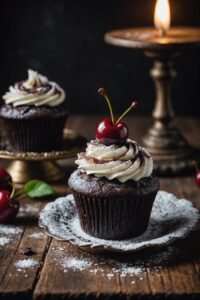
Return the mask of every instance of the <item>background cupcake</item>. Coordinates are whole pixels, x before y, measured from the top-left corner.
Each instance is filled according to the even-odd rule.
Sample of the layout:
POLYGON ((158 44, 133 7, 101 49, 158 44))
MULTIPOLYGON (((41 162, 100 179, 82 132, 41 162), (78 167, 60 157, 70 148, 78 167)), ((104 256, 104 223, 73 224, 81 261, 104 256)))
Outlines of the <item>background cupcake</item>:
POLYGON ((8 139, 9 144, 12 150, 21 151, 33 151, 38 152, 56 150, 61 148, 64 126, 68 116, 65 100, 65 92, 58 84, 50 81, 45 77, 32 70, 28 70, 28 79, 15 84, 14 86, 10 86, 9 90, 3 97, 5 104, 2 105, 0 109, 0 116, 3 121, 8 139))
MULTIPOLYGON (((75 161, 79 168, 70 176, 69 185, 73 193, 80 221, 81 226, 85 232, 96 237, 106 239, 123 239, 140 235, 146 230, 155 198, 159 188, 159 181, 153 174, 153 161, 148 152, 134 141, 128 139, 128 129, 125 124, 121 121, 121 117, 115 122, 111 108, 111 119, 105 119, 98 125, 96 135, 96 140, 89 142, 86 149, 86 152, 78 154, 78 160, 75 161)), ((126 111, 127 113, 135 103, 126 111)), ((109 101, 106 94, 107 101, 109 101)))

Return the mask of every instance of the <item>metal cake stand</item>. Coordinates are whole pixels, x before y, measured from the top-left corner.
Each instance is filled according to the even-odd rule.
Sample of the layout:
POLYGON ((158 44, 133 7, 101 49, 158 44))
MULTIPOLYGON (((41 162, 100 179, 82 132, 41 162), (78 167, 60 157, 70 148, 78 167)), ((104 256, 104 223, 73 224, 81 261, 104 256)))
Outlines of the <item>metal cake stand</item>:
POLYGON ((63 179, 65 175, 62 170, 56 162, 58 160, 63 159, 67 159, 75 157, 78 152, 82 150, 84 146, 86 141, 83 137, 78 135, 74 131, 69 129, 65 129, 63 137, 63 145, 62 149, 58 151, 44 152, 20 152, 12 151, 5 146, 1 147, 0 152, 0 158, 5 159, 11 161, 7 169, 13 178, 13 182, 17 184, 23 184, 29 180, 34 179, 41 179, 50 182, 57 181, 63 179))

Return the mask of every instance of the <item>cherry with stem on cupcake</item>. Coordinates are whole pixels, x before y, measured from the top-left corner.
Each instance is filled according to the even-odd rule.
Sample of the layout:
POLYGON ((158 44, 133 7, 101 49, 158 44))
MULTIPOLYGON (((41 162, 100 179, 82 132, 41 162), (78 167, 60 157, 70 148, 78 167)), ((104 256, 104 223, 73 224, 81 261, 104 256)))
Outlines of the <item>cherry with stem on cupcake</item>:
POLYGON ((196 170, 196 183, 199 188, 200 186, 200 169, 199 169, 196 161, 193 161, 193 164, 196 170))
POLYGON ((129 108, 116 120, 114 116, 112 108, 111 103, 104 88, 100 88, 98 91, 99 94, 103 96, 106 100, 110 111, 111 118, 107 118, 101 121, 98 125, 96 129, 96 139, 100 142, 106 145, 118 144, 122 144, 125 143, 129 135, 129 133, 128 129, 126 125, 122 120, 127 114, 130 110, 134 109, 138 104, 136 101, 133 101, 129 108))

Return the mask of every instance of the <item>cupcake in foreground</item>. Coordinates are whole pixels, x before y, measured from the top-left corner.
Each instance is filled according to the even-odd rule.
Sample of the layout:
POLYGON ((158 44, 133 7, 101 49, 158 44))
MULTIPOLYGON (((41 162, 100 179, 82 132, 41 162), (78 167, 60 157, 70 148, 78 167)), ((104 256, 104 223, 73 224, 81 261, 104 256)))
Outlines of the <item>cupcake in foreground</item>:
POLYGON ((78 158, 76 161, 78 168, 71 176, 69 180, 69 186, 73 193, 81 226, 84 231, 89 234, 98 238, 115 240, 129 238, 137 236, 143 233, 147 228, 153 204, 159 188, 159 181, 153 174, 153 161, 148 152, 134 141, 128 138, 128 129, 124 122, 120 122, 127 112, 138 104, 134 101, 127 111, 117 120, 114 119, 111 104, 104 89, 102 87, 98 92, 105 97, 108 103, 112 118, 103 120, 98 126, 96 130, 96 139, 89 142, 85 152, 78 154, 78 158))
POLYGON ((4 103, 0 109, 0 117, 3 121, 7 135, 9 144, 13 151, 34 151, 36 152, 49 151, 60 149, 62 143, 63 131, 66 120, 68 115, 65 100, 65 92, 58 84, 50 81, 45 77, 32 70, 28 70, 28 79, 14 84, 14 86, 10 86, 9 90, 3 97, 4 103))

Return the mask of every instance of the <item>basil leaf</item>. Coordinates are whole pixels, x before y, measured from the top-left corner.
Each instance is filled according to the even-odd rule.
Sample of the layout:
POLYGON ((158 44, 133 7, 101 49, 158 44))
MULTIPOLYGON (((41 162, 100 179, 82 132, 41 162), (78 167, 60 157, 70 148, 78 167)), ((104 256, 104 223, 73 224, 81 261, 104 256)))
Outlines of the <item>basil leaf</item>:
POLYGON ((48 184, 40 180, 35 180, 37 179, 33 180, 32 180, 26 183, 24 187, 24 191, 27 196, 31 198, 38 198, 42 197, 49 196, 56 194, 55 190, 48 184))

